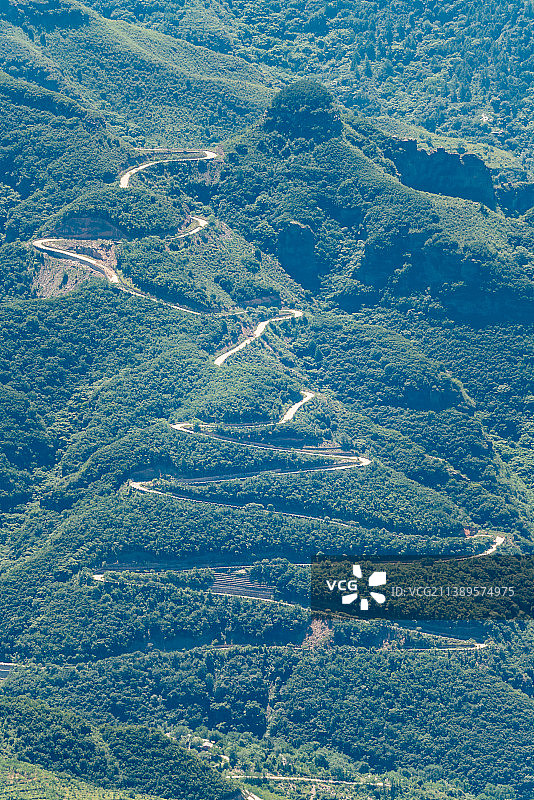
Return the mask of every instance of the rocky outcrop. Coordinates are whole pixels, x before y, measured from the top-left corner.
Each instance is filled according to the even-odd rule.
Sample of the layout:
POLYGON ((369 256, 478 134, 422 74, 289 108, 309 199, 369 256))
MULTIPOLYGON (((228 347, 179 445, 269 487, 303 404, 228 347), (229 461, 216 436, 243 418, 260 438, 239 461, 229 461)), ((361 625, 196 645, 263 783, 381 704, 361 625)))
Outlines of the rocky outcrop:
POLYGON ((288 273, 305 288, 313 288, 317 283, 317 278, 315 254, 315 235, 310 227, 299 222, 293 220, 285 223, 284 227, 280 230, 278 237, 277 255, 281 264, 288 273))
POLYGON ((496 192, 498 205, 504 210, 511 213, 522 214, 534 206, 534 183, 518 183, 516 184, 510 184, 503 186, 497 188, 496 192))
POLYGON ((387 155, 394 163, 404 184, 419 190, 463 198, 482 203, 491 208, 495 207, 495 194, 490 171, 479 157, 469 153, 462 154, 447 152, 443 147, 429 152, 418 148, 416 140, 390 140, 387 155))
POLYGON ((96 239, 100 238, 109 239, 120 239, 124 234, 120 229, 104 218, 85 215, 80 215, 63 219, 57 224, 50 236, 67 237, 71 237, 75 236, 78 239, 96 239))

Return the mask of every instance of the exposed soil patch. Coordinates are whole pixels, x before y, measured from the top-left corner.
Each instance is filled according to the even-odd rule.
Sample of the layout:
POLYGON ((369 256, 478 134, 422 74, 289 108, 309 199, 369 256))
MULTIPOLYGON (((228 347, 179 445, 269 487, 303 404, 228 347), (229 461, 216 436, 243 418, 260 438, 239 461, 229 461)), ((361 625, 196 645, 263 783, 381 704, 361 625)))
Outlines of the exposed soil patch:
POLYGON ((33 287, 36 291, 36 296, 42 298, 47 298, 62 295, 72 291, 94 274, 91 270, 73 262, 64 261, 60 262, 45 255, 44 260, 39 271, 36 275, 33 282, 33 287))
MULTIPOLYGON (((33 285, 38 297, 45 298, 63 295, 75 289, 80 285, 96 275, 102 275, 76 260, 65 258, 58 258, 42 253, 41 257, 42 261, 40 269, 34 279, 33 285)), ((116 260, 114 242, 98 240, 88 240, 83 243, 66 239, 57 240, 57 246, 63 249, 73 251, 100 260, 107 266, 114 270, 116 266, 116 260)))
POLYGON ((302 644, 302 647, 308 649, 312 649, 322 644, 324 644, 332 637, 333 631, 325 621, 321 619, 316 618, 311 620, 311 632, 306 637, 302 644))

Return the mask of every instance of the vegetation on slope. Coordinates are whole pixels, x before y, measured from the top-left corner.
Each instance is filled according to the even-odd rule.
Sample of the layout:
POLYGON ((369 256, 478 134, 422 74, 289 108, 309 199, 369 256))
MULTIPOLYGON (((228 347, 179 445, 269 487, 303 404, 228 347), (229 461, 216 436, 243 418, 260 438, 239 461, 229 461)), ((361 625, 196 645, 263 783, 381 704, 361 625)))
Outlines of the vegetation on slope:
POLYGON ((342 778, 395 769, 390 795, 403 783, 410 796, 478 793, 478 800, 531 797, 530 728, 533 677, 530 626, 484 626, 477 632, 494 640, 474 654, 396 653, 393 647, 429 646, 421 631, 343 626, 311 630, 304 608, 214 595, 206 591, 208 574, 185 568, 258 561, 252 575, 272 582, 289 602, 304 596, 302 568, 273 560, 282 553, 299 562, 320 548, 414 554, 482 551, 497 531, 516 547, 531 537, 534 470, 532 462, 530 322, 534 255, 528 185, 521 188, 521 203, 505 205, 483 165, 456 154, 454 165, 478 170, 485 185, 451 198, 421 191, 444 186, 410 178, 404 145, 359 114, 347 115, 338 100, 367 113, 387 109, 442 132, 476 133, 486 142, 528 151, 530 10, 521 3, 510 19, 508 6, 427 6, 419 11, 367 4, 255 4, 153 4, 12 0, 0 13, 0 123, 1 492, 0 654, 29 663, 4 686, 2 752, 109 787, 167 797, 225 798, 233 791, 214 774, 226 752, 231 767, 342 778), (85 224, 123 241, 116 249, 123 274, 146 291, 205 310, 256 307, 239 317, 190 317, 157 303, 120 295, 100 281, 60 300, 32 301, 35 260, 19 239, 55 231, 76 235, 85 224), (202 144, 233 134, 221 166, 174 165, 137 177, 129 191, 110 185, 133 157, 131 144, 202 144), (249 448, 255 438, 290 448, 309 443, 366 452, 372 464, 346 473, 250 476, 260 470, 317 466, 322 457, 249 448), (314 308, 301 319, 270 326, 264 337, 217 369, 212 358, 295 298, 314 308), (213 422, 242 443, 227 443, 170 429, 169 420, 213 422), (221 748, 202 763, 173 740, 209 733, 221 748), (188 212, 215 215, 200 236, 175 239, 188 212), (306 387, 317 394, 289 426, 275 424, 306 387), (141 495, 126 483, 131 478, 150 480, 173 496, 141 495), (222 483, 184 488, 183 479, 208 475, 226 478, 222 483), (487 528, 488 537, 465 540, 465 526, 487 528), (335 95, 308 78, 326 72, 335 95), (119 570, 101 581, 92 576, 106 564, 119 570), (287 83, 259 122, 278 82, 287 83), (296 85, 281 69, 307 73, 296 85), (504 32, 496 60, 491 37, 504 32), (144 576, 121 568, 155 569, 144 576), (456 785, 435 784, 442 774, 456 785))
MULTIPOLYGON (((230 143, 225 166, 211 175, 211 202, 217 213, 267 251, 277 255, 283 267, 306 288, 321 288, 350 312, 363 305, 412 295, 456 315, 482 318, 511 316, 525 318, 530 314, 534 290, 531 277, 534 254, 531 231, 523 222, 507 221, 484 206, 452 198, 444 200, 403 185, 382 141, 383 148, 348 126, 340 136, 327 125, 318 142, 312 129, 299 129, 301 113, 297 110, 309 103, 310 85, 326 108, 333 98, 326 99, 312 82, 304 81, 285 90, 276 98, 264 122, 230 143)), ((189 193, 206 192, 206 179, 192 176, 186 188, 189 193)))
POLYGON ((35 762, 49 770, 69 774, 107 787, 132 788, 144 792, 157 793, 160 797, 201 800, 229 800, 238 796, 236 790, 184 749, 164 735, 147 727, 133 726, 94 728, 74 713, 51 708, 44 703, 27 699, 10 699, 0 698, 0 717, 2 721, 2 746, 5 751, 23 761, 35 762))
POLYGON ((60 775, 12 758, 0 756, 0 800, 147 800, 147 795, 133 794, 131 789, 122 790, 101 788, 75 778, 68 777, 64 774, 60 775))
POLYGON ((207 48, 176 39, 136 23, 135 18, 110 19, 74 2, 56 3, 52 0, 41 3, 10 1, 0 17, 1 67, 9 73, 45 86, 49 85, 95 109, 134 140, 136 145, 153 144, 167 146, 175 144, 187 145, 223 138, 247 119, 251 122, 266 105, 271 94, 268 85, 276 73, 269 69, 255 67, 240 57, 216 53, 207 48))
MULTIPOLYGON (((526 0, 519 1, 511 13, 506 0, 469 4, 457 0, 430 2, 416 8, 406 0, 394 5, 362 0, 348 4, 339 0, 325 5, 314 0, 296 0, 289 5, 272 0, 235 0, 228 6, 213 0, 207 6, 194 0, 168 0, 164 16, 155 2, 139 5, 128 0, 91 0, 92 6, 112 16, 134 19, 178 38, 201 43, 215 52, 227 52, 298 75, 326 80, 346 107, 362 110, 367 115, 381 113, 410 121, 427 128, 429 141, 435 131, 528 153, 528 169, 532 163, 532 145, 527 128, 532 115, 531 82, 531 46, 534 24, 531 4, 526 0)), ((527 179, 526 165, 513 177, 527 179)))

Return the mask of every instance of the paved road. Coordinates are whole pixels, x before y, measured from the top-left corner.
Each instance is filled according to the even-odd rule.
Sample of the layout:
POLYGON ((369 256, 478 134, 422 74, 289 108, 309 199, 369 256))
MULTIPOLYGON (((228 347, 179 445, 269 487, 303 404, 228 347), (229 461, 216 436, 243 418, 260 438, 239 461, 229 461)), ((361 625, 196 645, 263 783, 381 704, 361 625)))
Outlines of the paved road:
POLYGON ((177 151, 175 155, 166 159, 162 159, 152 160, 138 166, 129 168, 120 178, 119 182, 120 188, 128 188, 130 180, 132 176, 153 166, 161 163, 165 164, 173 162, 195 162, 211 160, 217 158, 217 153, 209 150, 203 150, 194 155, 189 151, 177 151))
POLYGON ((262 336, 268 325, 274 322, 288 320, 294 318, 298 318, 302 317, 303 313, 302 311, 289 308, 286 315, 277 316, 259 323, 251 336, 247 338, 237 345, 217 357, 214 362, 217 366, 221 366, 229 357, 242 350, 254 341, 262 336))
MULTIPOLYGON (((196 316, 203 316, 200 312, 160 300, 123 284, 118 274, 103 261, 60 247, 61 240, 44 238, 33 241, 33 245, 36 250, 57 258, 67 258, 83 264, 107 278, 111 284, 132 295, 144 298, 196 316)), ((127 189, 133 176, 160 163, 169 163, 173 161, 205 161, 217 158, 217 153, 209 150, 198 151, 177 151, 169 158, 151 160, 127 170, 119 177, 119 187, 127 189)), ((216 366, 221 366, 236 353, 241 351, 263 335, 268 326, 274 322, 301 318, 303 314, 302 310, 289 309, 278 316, 260 322, 254 330, 253 334, 213 359, 216 366)), ((370 460, 362 456, 348 456, 331 453, 327 455, 338 463, 331 466, 305 468, 280 474, 298 474, 307 472, 345 470, 370 465, 370 460)), ((129 485, 134 489, 143 493, 172 497, 186 501, 242 509, 242 506, 189 498, 154 489, 142 482, 130 481, 129 485)), ((245 446, 253 446, 280 452, 285 449, 264 444, 254 445, 203 431, 193 431, 189 423, 180 423, 172 426, 175 430, 192 435, 200 435, 245 446)), ((284 414, 277 424, 281 425, 291 422, 302 406, 316 397, 314 392, 302 390, 303 399, 291 405, 284 414)), ((192 216, 193 227, 176 238, 184 238, 194 235, 208 225, 207 221, 197 216, 192 216)), ((208 483, 247 477, 242 475, 230 475, 197 480, 190 480, 189 483, 208 483)), ((491 546, 482 555, 491 555, 505 542, 504 537, 497 536, 491 546)), ((292 513, 266 511, 266 513, 282 513, 286 516, 315 521, 324 521, 320 518, 292 513)), ((483 649, 487 643, 477 643, 473 646, 449 648, 443 647, 439 649, 483 649)), ((294 451, 293 452, 307 454, 321 452, 320 448, 294 451)), ((347 528, 353 527, 345 523, 338 522, 334 523, 347 528)), ((103 580, 103 575, 95 574, 95 580, 103 580)), ((273 469, 254 474, 273 473, 273 469)), ((241 314, 243 310, 237 310, 235 314, 241 314)), ((155 148, 154 153, 162 152, 155 148)))

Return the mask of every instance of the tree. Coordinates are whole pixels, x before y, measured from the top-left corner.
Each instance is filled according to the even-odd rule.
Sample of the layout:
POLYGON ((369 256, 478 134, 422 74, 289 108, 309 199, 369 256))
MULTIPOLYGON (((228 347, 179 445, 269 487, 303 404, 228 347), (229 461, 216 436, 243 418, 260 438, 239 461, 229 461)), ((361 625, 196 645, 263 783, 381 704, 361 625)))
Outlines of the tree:
POLYGON ((266 129, 271 131, 275 130, 292 138, 314 139, 321 141, 337 136, 341 133, 342 125, 338 114, 334 106, 332 94, 323 86, 317 82, 305 79, 290 85, 279 92, 273 100, 272 105, 266 114, 265 125, 266 129))

